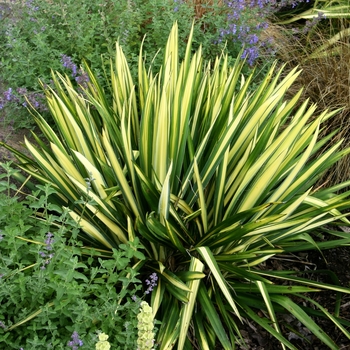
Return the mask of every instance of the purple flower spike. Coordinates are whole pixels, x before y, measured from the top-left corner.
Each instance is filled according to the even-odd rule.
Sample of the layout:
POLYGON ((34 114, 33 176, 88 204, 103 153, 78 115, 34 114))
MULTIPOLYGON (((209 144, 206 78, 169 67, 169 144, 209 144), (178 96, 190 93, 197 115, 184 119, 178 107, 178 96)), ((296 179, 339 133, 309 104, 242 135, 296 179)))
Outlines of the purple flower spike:
POLYGON ((11 101, 13 98, 12 92, 12 88, 7 89, 9 90, 4 91, 4 93, 3 93, 5 98, 7 101, 11 101))
POLYGON ((83 341, 79 338, 79 334, 75 331, 74 331, 71 337, 73 339, 67 343, 68 346, 72 348, 72 350, 78 350, 78 346, 79 347, 83 346, 83 341))
POLYGON ((148 286, 147 291, 146 289, 145 294, 148 294, 153 291, 154 287, 158 286, 157 285, 158 276, 157 275, 154 271, 145 282, 148 286))
POLYGON ((39 254, 44 260, 42 264, 41 269, 43 270, 45 269, 45 265, 49 264, 54 255, 51 251, 53 250, 53 246, 52 246, 54 242, 53 234, 50 232, 49 231, 46 235, 45 244, 47 245, 42 248, 46 251, 40 251, 39 254))
POLYGON ((66 55, 62 54, 61 57, 61 62, 63 66, 64 67, 71 70, 72 71, 72 75, 74 78, 77 74, 77 68, 76 64, 72 61, 72 58, 66 55))

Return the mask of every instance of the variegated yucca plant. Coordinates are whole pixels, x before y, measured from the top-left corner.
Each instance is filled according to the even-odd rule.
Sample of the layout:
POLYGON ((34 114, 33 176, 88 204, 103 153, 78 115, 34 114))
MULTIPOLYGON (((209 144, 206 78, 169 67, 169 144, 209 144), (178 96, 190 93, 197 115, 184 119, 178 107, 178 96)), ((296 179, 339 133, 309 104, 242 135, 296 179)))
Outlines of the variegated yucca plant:
POLYGON ((315 105, 295 108, 301 92, 289 101, 284 101, 284 94, 299 74, 296 69, 285 75, 274 65, 253 92, 252 87, 253 74, 245 78, 240 71, 244 63, 238 59, 231 68, 225 55, 210 63, 204 64, 200 51, 191 54, 191 33, 183 62, 179 62, 177 28, 176 23, 170 34, 164 54, 164 63, 156 76, 145 67, 141 50, 139 60, 138 81, 134 82, 121 47, 116 44, 116 57, 108 79, 109 93, 105 92, 94 73, 86 66, 90 81, 87 88, 75 89, 67 77, 53 73, 54 89, 45 88, 47 102, 55 123, 54 129, 37 113, 32 113, 46 140, 34 134, 36 145, 25 140, 30 157, 6 146, 15 153, 20 167, 41 183, 52 185, 57 193, 50 198, 54 203, 69 208, 71 217, 80 224, 85 244, 106 252, 139 236, 147 256, 146 264, 135 264, 141 274, 158 273, 159 279, 149 301, 155 318, 163 322, 155 339, 160 349, 213 349, 217 347, 228 350, 243 342, 240 331, 246 320, 254 321, 280 341, 282 348, 296 349, 282 331, 280 313, 290 313, 331 349, 337 349, 337 345, 313 320, 311 312, 328 317, 349 338, 346 323, 339 315, 339 309, 327 310, 310 297, 317 291, 330 290, 339 293, 350 293, 350 289, 308 279, 294 271, 273 271, 269 262, 281 255, 304 250, 333 248, 350 242, 349 234, 329 230, 327 240, 316 239, 315 234, 325 225, 350 223, 340 211, 349 207, 348 193, 336 194, 348 184, 342 184, 333 188, 319 189, 313 187, 322 172, 350 151, 339 151, 340 142, 316 158, 317 151, 333 136, 318 140, 318 135, 323 123, 336 112, 315 115, 315 105), (295 303, 295 296, 309 307, 295 303))

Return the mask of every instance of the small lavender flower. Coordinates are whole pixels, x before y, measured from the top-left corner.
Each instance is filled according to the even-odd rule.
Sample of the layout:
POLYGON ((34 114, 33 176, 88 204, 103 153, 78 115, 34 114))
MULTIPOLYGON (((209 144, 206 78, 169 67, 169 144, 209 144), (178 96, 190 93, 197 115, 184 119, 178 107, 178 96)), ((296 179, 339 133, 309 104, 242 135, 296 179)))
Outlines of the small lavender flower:
POLYGON ((48 232, 46 236, 45 245, 46 243, 46 248, 47 250, 51 250, 53 249, 52 244, 54 243, 53 234, 50 232, 48 232))
POLYGON ((249 47, 244 50, 242 55, 241 58, 243 59, 247 59, 248 64, 252 66, 255 61, 258 57, 259 55, 258 48, 256 47, 249 47))
POLYGON ((32 106, 33 106, 38 110, 42 111, 46 111, 47 110, 47 106, 45 103, 45 98, 43 94, 42 93, 38 93, 32 92, 25 95, 28 100, 32 106))
POLYGON ((0 233, 0 242, 3 240, 4 236, 4 235, 0 233))
POLYGON ((83 342, 82 341, 79 337, 78 333, 75 331, 74 331, 71 337, 73 339, 67 343, 68 346, 72 348, 72 350, 78 350, 78 346, 79 347, 83 346, 83 342))
POLYGON ((86 186, 88 191, 90 191, 92 187, 92 182, 96 180, 93 177, 91 172, 89 172, 89 176, 90 177, 84 178, 86 186))
POLYGON ((146 289, 145 294, 148 294, 153 291, 154 287, 158 286, 157 285, 158 276, 157 275, 154 271, 145 282, 148 286, 147 291, 146 289))
POLYGON ((34 6, 33 4, 33 0, 28 0, 26 3, 26 5, 29 11, 33 11, 35 12, 39 10, 39 7, 38 6, 34 6))
POLYGON ((320 22, 321 20, 326 18, 325 14, 321 12, 318 12, 317 16, 313 17, 311 21, 309 20, 306 21, 302 31, 304 33, 302 34, 306 34, 320 22))
POLYGON ((89 78, 88 74, 80 69, 79 71, 79 75, 75 77, 76 82, 80 85, 84 87, 87 87, 87 83, 89 83, 89 78))
POLYGON ((3 96, 4 94, 4 96, 7 101, 11 101, 13 98, 12 92, 12 88, 7 89, 9 90, 4 91, 3 96))
POLYGON ((52 259, 54 255, 51 251, 53 250, 53 245, 54 241, 53 234, 50 232, 49 231, 46 235, 45 244, 46 244, 43 249, 47 251, 40 251, 39 254, 44 260, 42 265, 41 268, 43 270, 45 269, 45 265, 48 265, 52 259))
POLYGON ((6 328, 5 324, 1 321, 0 322, 0 327, 4 329, 6 328))
POLYGON ((62 54, 61 57, 61 62, 65 68, 70 69, 72 72, 72 76, 75 77, 76 77, 77 73, 77 67, 72 60, 72 58, 66 55, 62 54))
POLYGON ((19 87, 21 88, 17 88, 17 90, 16 90, 18 94, 23 95, 27 94, 27 89, 25 88, 19 87))

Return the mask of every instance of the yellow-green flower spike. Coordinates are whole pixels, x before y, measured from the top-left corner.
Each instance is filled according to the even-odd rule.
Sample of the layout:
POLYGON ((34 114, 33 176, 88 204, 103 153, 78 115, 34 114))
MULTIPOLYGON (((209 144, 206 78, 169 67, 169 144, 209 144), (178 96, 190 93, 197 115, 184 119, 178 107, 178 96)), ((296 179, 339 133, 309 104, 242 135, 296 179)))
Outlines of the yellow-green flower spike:
POLYGON ((99 336, 99 340, 96 344, 96 350, 109 350, 110 348, 110 344, 107 340, 109 336, 108 335, 104 333, 100 333, 99 336))
POLYGON ((137 350, 153 350, 154 341, 153 324, 152 307, 149 306, 147 302, 143 301, 142 300, 141 305, 140 312, 137 317, 138 319, 138 331, 137 350))

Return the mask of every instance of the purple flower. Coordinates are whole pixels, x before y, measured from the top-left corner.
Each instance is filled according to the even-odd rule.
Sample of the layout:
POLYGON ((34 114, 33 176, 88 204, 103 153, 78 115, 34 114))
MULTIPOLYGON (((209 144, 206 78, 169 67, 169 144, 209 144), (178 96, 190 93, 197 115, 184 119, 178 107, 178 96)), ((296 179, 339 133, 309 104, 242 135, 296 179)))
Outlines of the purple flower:
POLYGON ((12 88, 7 89, 9 90, 4 91, 3 96, 4 94, 4 96, 7 101, 11 101, 12 98, 13 100, 12 89, 12 88))
POLYGON ((78 333, 75 331, 74 331, 71 337, 73 339, 67 343, 68 346, 72 348, 72 350, 77 350, 79 346, 80 347, 83 346, 83 342, 79 337, 78 333))
POLYGON ((40 251, 39 254, 43 259, 45 259, 42 264, 41 269, 43 270, 45 269, 45 265, 49 264, 54 255, 53 253, 48 253, 53 250, 53 246, 52 246, 54 242, 53 234, 50 232, 49 231, 46 235, 45 243, 46 245, 43 249, 47 251, 40 251))
POLYGON ((34 11, 38 11, 39 9, 39 7, 38 6, 34 6, 33 4, 33 0, 29 0, 26 2, 26 6, 27 6, 29 10, 34 11))
POLYGON ((253 45, 258 43, 259 39, 257 35, 255 34, 253 34, 249 36, 249 44, 253 45))
MULTIPOLYGON (((179 9, 179 7, 177 6, 175 6, 173 10, 175 12, 177 12, 179 9)), ((173 1, 175 5, 177 5, 177 3, 181 3, 181 1, 177 0, 175 0, 173 1)))
POLYGON ((51 246, 54 242, 53 238, 53 234, 50 232, 48 232, 46 236, 45 244, 47 245, 46 248, 48 250, 52 250, 52 246, 51 246))
POLYGON ((311 21, 309 20, 306 21, 304 27, 302 31, 304 35, 305 34, 306 34, 320 22, 321 20, 326 18, 325 14, 321 12, 318 12, 318 15, 314 17, 313 17, 311 21))
POLYGON ((148 294, 153 291, 154 287, 157 286, 157 282, 158 278, 157 274, 154 271, 145 282, 148 286, 147 291, 146 289, 145 294, 148 294))
POLYGON ((243 59, 247 59, 247 61, 249 65, 253 65, 253 64, 258 57, 259 55, 258 48, 256 47, 249 47, 244 50, 242 55, 241 58, 243 59))
POLYGON ((77 68, 76 64, 72 61, 72 58, 66 55, 62 54, 61 57, 61 62, 63 66, 64 67, 71 70, 72 71, 72 75, 74 78, 77 74, 77 68))
POLYGON ((76 82, 80 85, 84 87, 87 87, 87 83, 90 81, 89 78, 88 74, 80 69, 79 71, 79 75, 75 77, 76 82))
POLYGON ((6 328, 5 324, 1 321, 0 322, 0 327, 4 329, 6 328))
POLYGON ((25 88, 17 88, 17 90, 16 90, 18 94, 23 95, 27 94, 27 89, 25 88))

